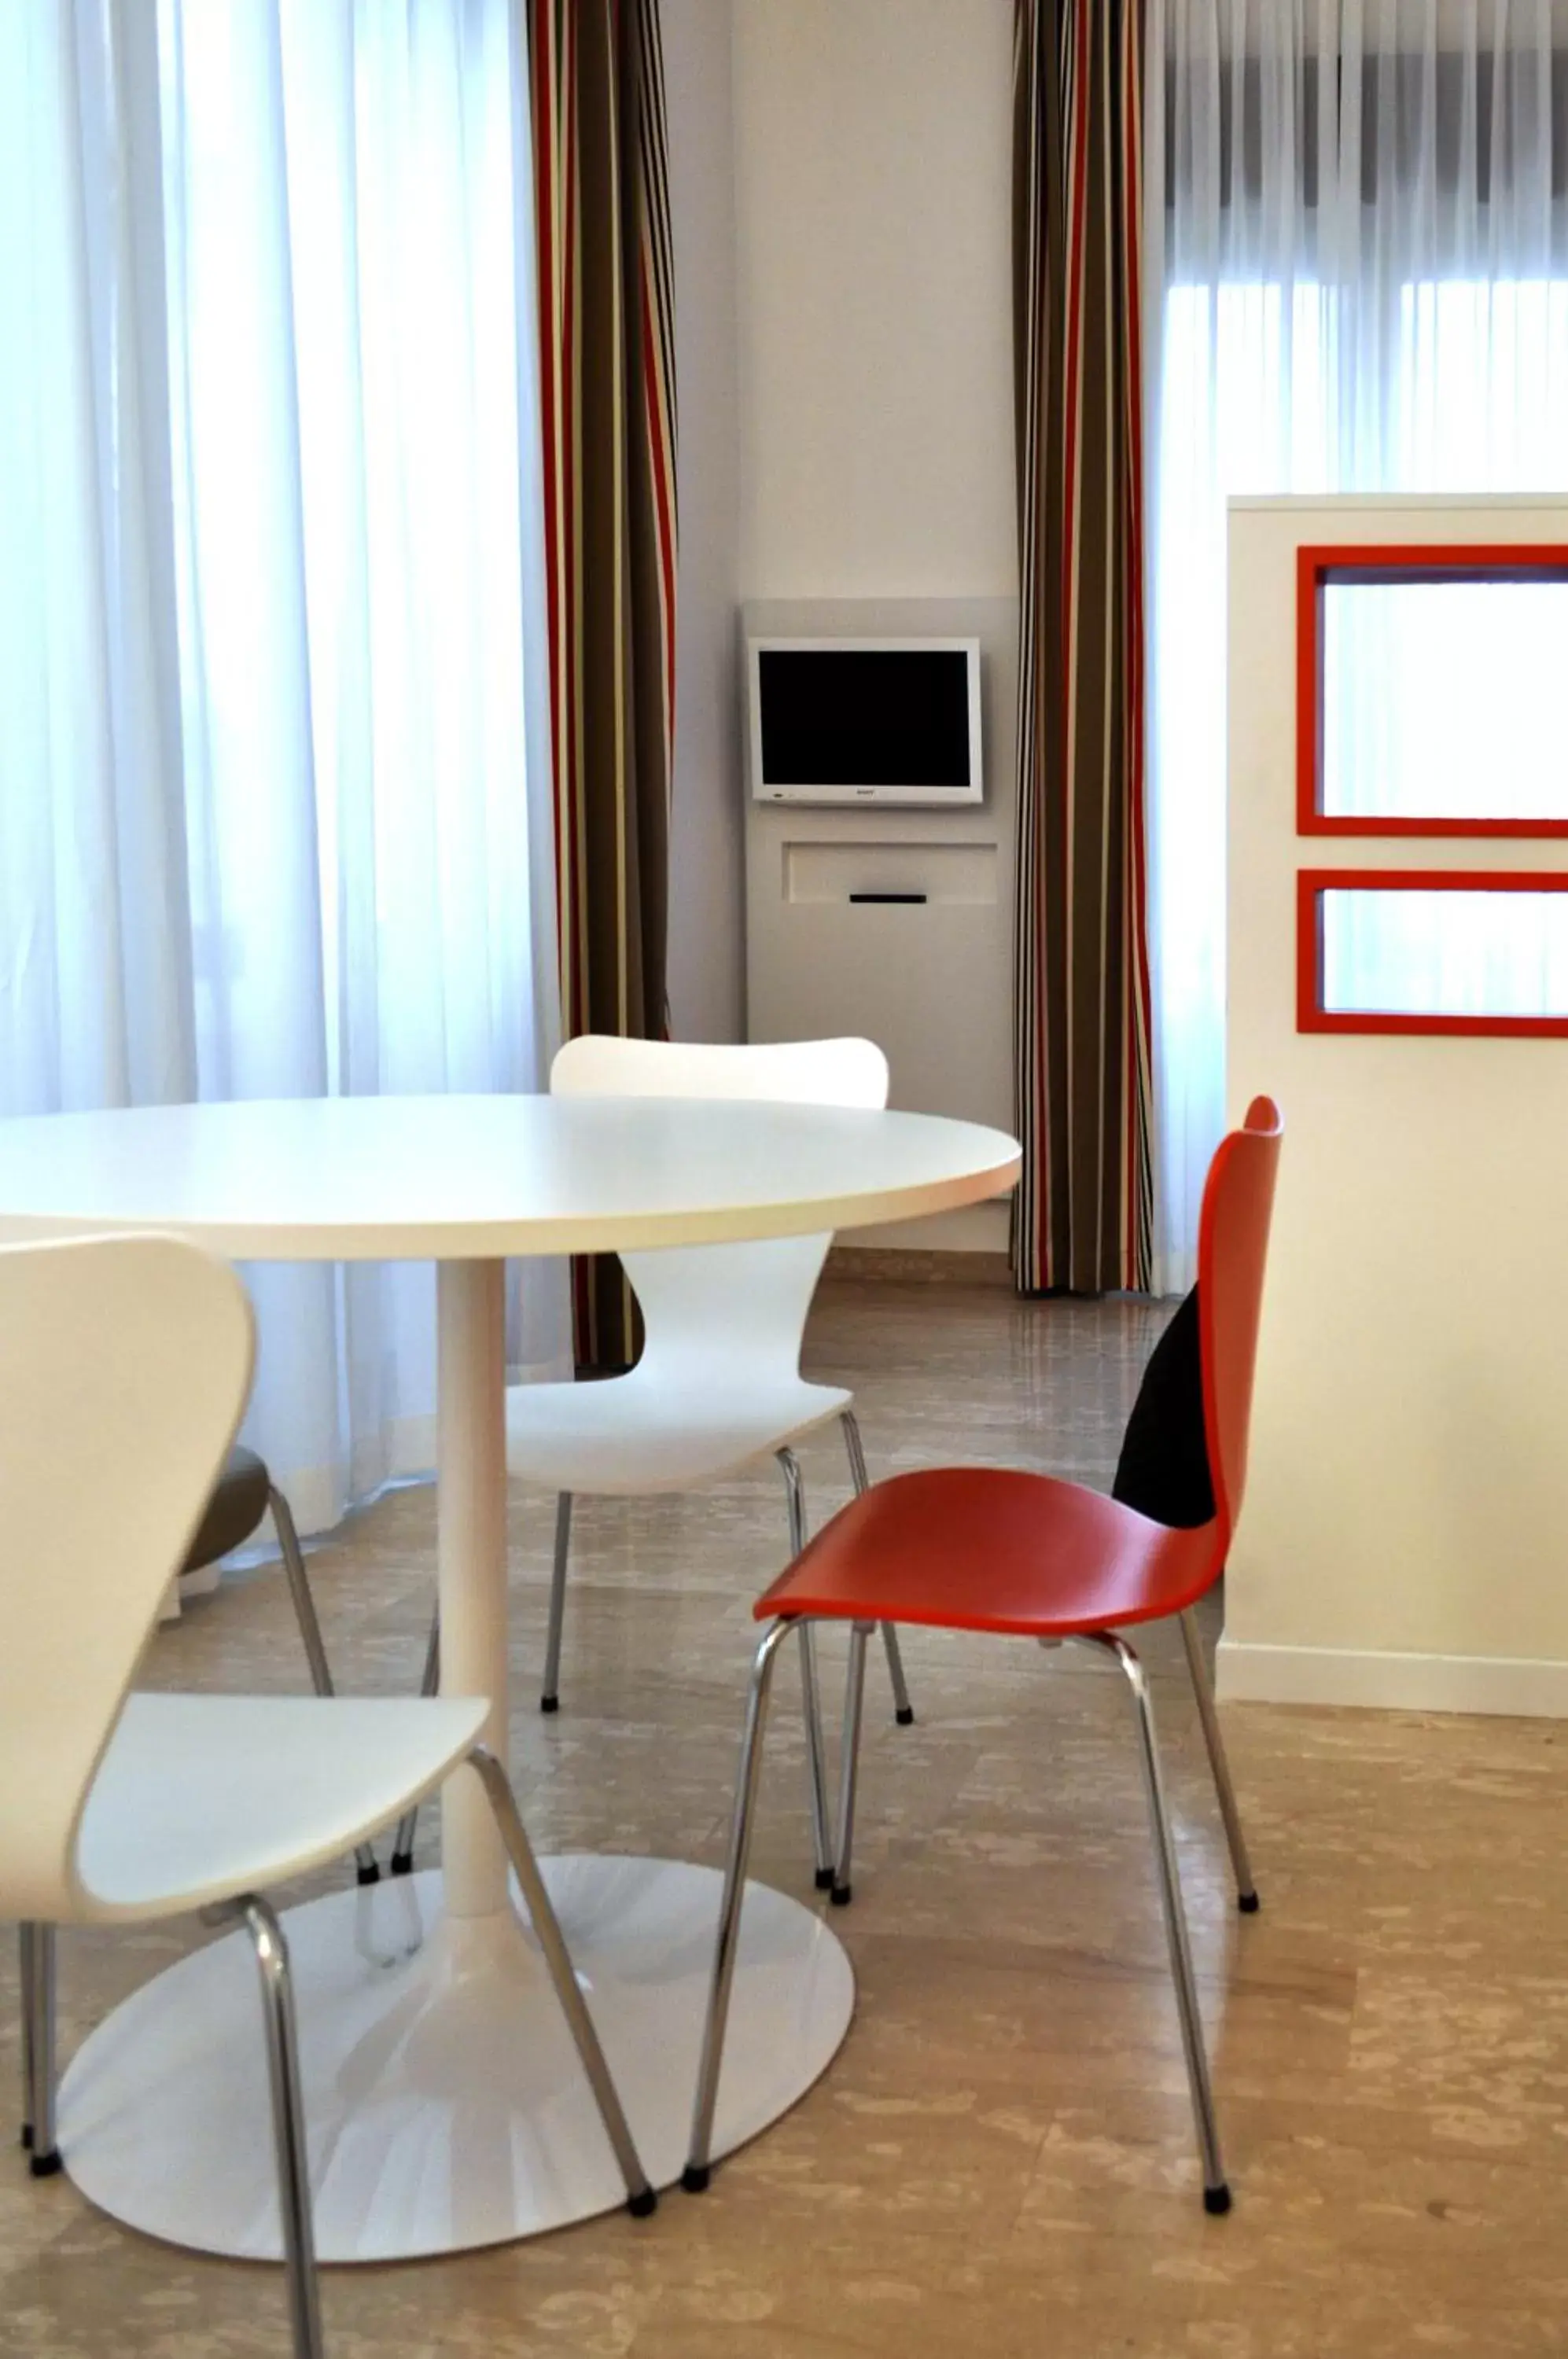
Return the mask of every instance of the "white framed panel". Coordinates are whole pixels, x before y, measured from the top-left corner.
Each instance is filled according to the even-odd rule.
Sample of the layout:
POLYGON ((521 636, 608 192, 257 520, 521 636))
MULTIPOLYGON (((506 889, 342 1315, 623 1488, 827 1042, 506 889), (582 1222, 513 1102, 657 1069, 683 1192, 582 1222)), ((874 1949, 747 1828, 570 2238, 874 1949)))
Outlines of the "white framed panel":
POLYGON ((1568 1526, 1568 1454, 1563 1451, 1561 1403, 1568 1373, 1568 1258, 1560 1210, 1568 1155, 1568 1038, 1479 1030, 1304 1031, 1299 1022, 1296 912, 1302 872, 1334 864, 1414 877, 1541 876, 1543 896, 1568 867, 1568 849, 1549 838, 1397 835, 1335 852, 1297 829, 1295 614, 1298 551, 1332 545, 1562 543, 1568 538, 1568 501, 1347 498, 1232 502, 1229 521, 1227 1091, 1233 1114, 1261 1089, 1277 1096, 1287 1122, 1258 1368, 1247 1498, 1229 1567, 1221 1691, 1240 1697, 1438 1709, 1568 1710, 1568 1582, 1563 1579, 1561 1535, 1568 1526))

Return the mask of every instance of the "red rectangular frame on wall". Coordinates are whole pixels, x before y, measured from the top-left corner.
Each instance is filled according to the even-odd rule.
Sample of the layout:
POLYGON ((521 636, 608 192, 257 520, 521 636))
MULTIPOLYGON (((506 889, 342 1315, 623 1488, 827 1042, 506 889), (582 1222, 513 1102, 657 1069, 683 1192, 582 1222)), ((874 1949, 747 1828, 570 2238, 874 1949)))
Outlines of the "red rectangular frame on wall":
POLYGON ((1297 1032, 1371 1035, 1526 1038, 1568 1038, 1568 1016, 1519 1016, 1326 1010, 1323 1004, 1323 939, 1320 897, 1325 890, 1376 891, 1473 891, 1568 893, 1568 871, 1303 869, 1297 875, 1297 1032))
POLYGON ((1353 576, 1364 582, 1568 580, 1568 544, 1417 544, 1301 546, 1297 552, 1297 832, 1307 836, 1533 838, 1568 838, 1568 819, 1326 814, 1320 809, 1323 686, 1323 595, 1325 585, 1336 576, 1353 576))

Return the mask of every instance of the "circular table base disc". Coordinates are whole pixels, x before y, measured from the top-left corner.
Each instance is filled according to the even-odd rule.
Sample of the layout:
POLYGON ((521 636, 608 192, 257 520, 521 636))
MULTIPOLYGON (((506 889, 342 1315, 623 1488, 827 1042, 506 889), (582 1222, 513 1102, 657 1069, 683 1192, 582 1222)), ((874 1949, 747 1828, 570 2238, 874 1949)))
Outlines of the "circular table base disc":
MULTIPOLYGON (((345 2263, 434 2255, 511 2241, 603 2212, 625 2201, 625 2190, 563 2018, 526 1923, 444 1918, 439 1871, 330 1896, 284 1915, 295 1983, 319 2258, 345 2263)), ((89 2038, 60 2088, 60 2145, 69 2174, 93 2203, 131 2226, 176 2244, 226 2256, 278 2259, 282 2253, 259 1980, 248 1935, 240 1931, 191 1954, 138 1992, 89 2038)), ((568 1854, 540 1864, 648 2173, 658 2187, 676 2181, 685 2159, 721 1883, 717 1871, 683 1863, 568 1854)), ((715 2157, 740 2146, 792 2106, 824 2071, 846 2034, 855 1999, 850 1961, 820 1916, 768 1886, 747 1885, 713 2141, 715 2157)))

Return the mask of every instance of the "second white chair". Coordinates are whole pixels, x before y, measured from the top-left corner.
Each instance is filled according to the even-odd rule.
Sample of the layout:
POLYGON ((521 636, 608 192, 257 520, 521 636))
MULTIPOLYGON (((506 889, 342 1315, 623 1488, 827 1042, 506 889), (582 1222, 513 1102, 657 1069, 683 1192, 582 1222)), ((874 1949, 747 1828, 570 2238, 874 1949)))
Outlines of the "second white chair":
MULTIPOLYGON (((683 1492, 720 1479, 763 1455, 775 1455, 783 1475, 791 1559, 806 1542, 803 1487, 793 1443, 835 1416, 842 1426, 855 1492, 865 1490, 867 1475, 850 1391, 806 1382, 799 1369, 805 1323, 832 1237, 819 1236, 626 1254, 622 1262, 643 1314, 646 1344, 637 1364, 623 1375, 591 1382, 524 1385, 507 1392, 507 1461, 511 1474, 557 1494, 554 1564, 540 1708, 557 1711, 573 1496, 683 1492)), ((889 1071, 883 1052, 868 1040, 852 1038, 767 1045, 672 1044, 584 1035, 565 1044, 552 1063, 551 1094, 751 1100, 879 1109, 887 1103, 889 1071)), ((831 1888, 833 1866, 812 1634, 802 1630, 800 1647, 817 1886, 831 1888)), ((894 1629, 882 1630, 899 1723, 913 1721, 894 1629)), ((404 1873, 412 1865, 413 1825, 400 1829, 391 1864, 404 1873)), ((433 1633, 426 1684, 435 1680, 438 1649, 433 1633)))

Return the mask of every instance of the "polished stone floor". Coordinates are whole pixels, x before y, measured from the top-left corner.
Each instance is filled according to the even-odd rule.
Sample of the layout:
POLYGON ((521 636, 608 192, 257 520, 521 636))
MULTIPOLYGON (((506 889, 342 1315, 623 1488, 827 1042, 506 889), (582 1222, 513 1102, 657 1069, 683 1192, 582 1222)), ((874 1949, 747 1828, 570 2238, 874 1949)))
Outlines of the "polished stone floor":
MULTIPOLYGON (((332 2359, 1401 2359, 1426 2353, 1497 2359, 1568 2351, 1568 1737, 1550 1723, 1235 1707, 1225 1723, 1265 1905, 1254 1919, 1235 1914, 1216 1814, 1172 1633, 1149 1641, 1236 2210, 1225 2221, 1203 2215, 1126 1697, 1116 1675, 1080 1652, 909 1634, 918 1725, 896 1729, 875 1681, 853 1906, 837 1922, 859 1974, 860 2007, 842 2056, 796 2112, 721 2170, 705 2199, 670 2195, 647 2224, 622 2216, 457 2261, 328 2273, 324 2299, 332 2359)), ((548 1502, 513 1496, 514 1736, 524 1808, 540 1848, 599 1847, 720 1860, 755 1593, 781 1560, 782 1493, 768 1468, 697 1498, 582 1506, 560 1717, 535 1710, 551 1516, 548 1502)), ((1131 1303, 1020 1305, 1001 1289, 830 1283, 808 1349, 811 1370, 855 1384, 874 1472, 958 1458, 1035 1464, 1103 1484, 1160 1311, 1131 1303)), ((198 2259, 136 2238, 91 2212, 65 2179, 34 2185, 18 2153, 0 2169, 0 2354, 61 2359, 285 2359, 278 2274, 198 2259)), ((365 1512, 311 1560, 328 1640, 344 1685, 396 1690, 416 1680, 430 1593, 432 1494, 411 1489, 365 1512)), ((267 1568, 232 1580, 156 1641, 147 1675, 159 1685, 245 1688, 299 1683, 283 1583, 267 1568)), ((149 1934, 62 1940, 64 2045, 201 1932, 184 1923, 149 1934)), ((779 1712, 753 1873, 803 1896, 800 1744, 779 1712)), ((811 1501, 826 1510, 846 1485, 827 1435, 802 1451, 811 1501)), ((7 1956, 3 2025, 14 2063, 15 1991, 7 1956)))

